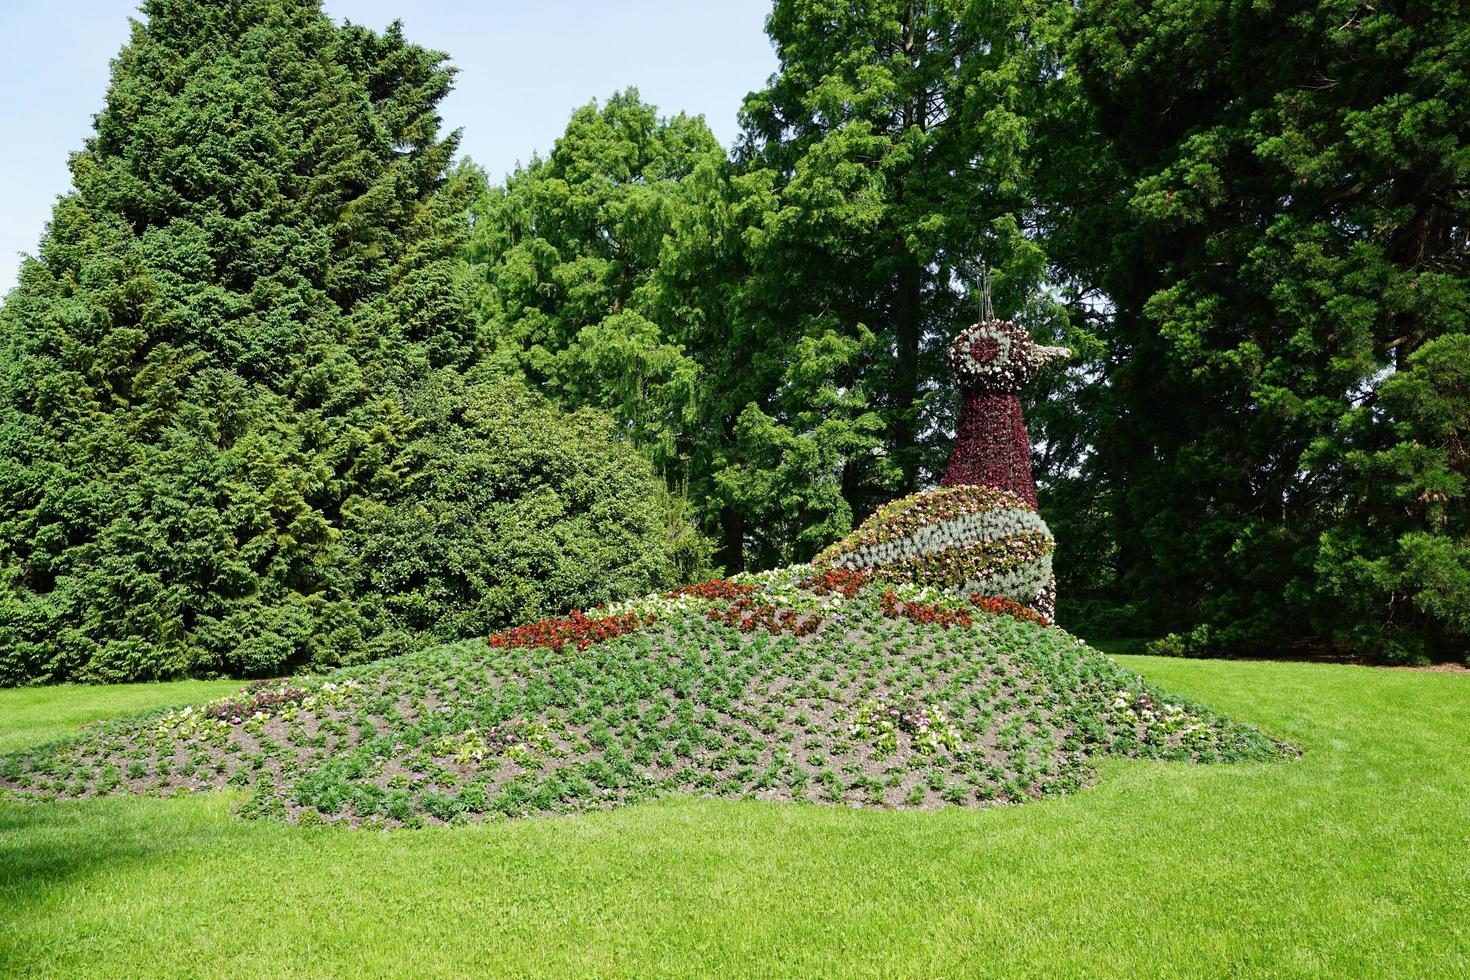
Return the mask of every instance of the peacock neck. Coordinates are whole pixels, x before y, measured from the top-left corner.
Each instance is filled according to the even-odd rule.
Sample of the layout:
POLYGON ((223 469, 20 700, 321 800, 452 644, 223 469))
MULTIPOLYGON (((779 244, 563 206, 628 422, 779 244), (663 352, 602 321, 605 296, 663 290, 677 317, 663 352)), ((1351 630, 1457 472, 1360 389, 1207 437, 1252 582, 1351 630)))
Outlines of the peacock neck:
POLYGON ((956 443, 941 484, 945 486, 968 485, 988 486, 1013 492, 1035 509, 1037 502, 1027 434, 1018 395, 970 389, 964 392, 956 443))

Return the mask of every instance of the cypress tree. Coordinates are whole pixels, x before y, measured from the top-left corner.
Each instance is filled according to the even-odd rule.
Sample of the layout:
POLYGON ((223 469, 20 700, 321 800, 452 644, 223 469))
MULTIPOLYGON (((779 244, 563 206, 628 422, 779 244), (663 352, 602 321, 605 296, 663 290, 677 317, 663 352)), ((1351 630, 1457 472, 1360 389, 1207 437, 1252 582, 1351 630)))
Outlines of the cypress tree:
POLYGON ((75 190, 58 201, 45 237, 0 311, 0 681, 137 679, 216 671, 268 673, 296 663, 336 664, 401 649, 418 634, 489 627, 556 603, 588 602, 656 584, 668 570, 652 496, 657 481, 593 420, 567 421, 529 395, 467 373, 481 352, 459 256, 474 172, 449 169, 458 135, 441 135, 437 107, 453 80, 444 55, 407 43, 398 24, 381 33, 328 20, 316 0, 148 0, 119 58, 94 133, 71 161, 75 190), (591 507, 613 531, 600 552, 567 540, 558 529, 591 507), (492 564, 508 549, 537 557, 518 573, 492 564), (530 419, 546 438, 508 445, 507 434, 530 419), (455 546, 499 534, 500 546, 480 540, 470 561, 455 546), (607 437, 595 446, 575 436, 586 429, 607 437), (574 579, 557 574, 568 563, 585 565, 574 579), (475 527, 490 512, 503 524, 475 527))

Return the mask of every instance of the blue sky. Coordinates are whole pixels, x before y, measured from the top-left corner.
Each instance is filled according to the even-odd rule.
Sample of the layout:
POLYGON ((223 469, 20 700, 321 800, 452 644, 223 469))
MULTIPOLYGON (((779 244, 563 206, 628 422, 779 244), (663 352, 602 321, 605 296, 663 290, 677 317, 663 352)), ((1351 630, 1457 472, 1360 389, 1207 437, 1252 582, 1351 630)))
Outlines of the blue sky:
MULTIPOLYGON (((501 0, 324 0, 329 15, 377 28, 401 18, 410 40, 448 52, 460 70, 455 91, 441 107, 447 126, 464 128, 462 149, 498 178, 536 151, 547 151, 574 108, 632 84, 664 113, 700 113, 728 146, 737 135, 737 111, 745 93, 759 87, 775 67, 775 57, 762 28, 771 0, 534 0, 520 3, 501 0)), ((79 148, 104 100, 110 61, 126 39, 137 0, 0 0, 0 129, 11 143, 0 159, 0 296, 14 284, 20 253, 34 251, 56 196, 70 189, 67 154, 79 148)))

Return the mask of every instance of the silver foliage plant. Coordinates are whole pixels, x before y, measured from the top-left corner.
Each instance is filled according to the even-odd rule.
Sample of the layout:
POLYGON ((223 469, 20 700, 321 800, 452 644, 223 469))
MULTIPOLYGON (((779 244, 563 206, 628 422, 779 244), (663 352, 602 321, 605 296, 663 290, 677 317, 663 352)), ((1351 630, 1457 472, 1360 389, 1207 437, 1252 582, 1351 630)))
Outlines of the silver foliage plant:
POLYGON ((1041 516, 1014 493, 983 486, 954 486, 920 492, 888 504, 814 560, 814 565, 867 571, 876 578, 952 589, 964 595, 1000 596, 1027 605, 1050 619, 1053 613, 1052 566, 1054 539, 1041 516))

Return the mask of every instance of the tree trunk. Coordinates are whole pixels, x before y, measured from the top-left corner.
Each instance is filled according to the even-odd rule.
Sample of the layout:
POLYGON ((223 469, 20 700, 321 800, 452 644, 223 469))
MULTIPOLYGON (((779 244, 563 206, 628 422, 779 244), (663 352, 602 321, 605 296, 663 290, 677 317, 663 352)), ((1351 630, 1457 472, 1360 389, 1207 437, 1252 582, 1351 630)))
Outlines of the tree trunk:
POLYGON ((717 558, 718 563, 723 567, 727 575, 738 573, 744 570, 744 556, 743 551, 745 522, 744 515, 733 506, 726 503, 722 508, 720 513, 722 542, 717 558))
POLYGON ((893 443, 891 450, 900 467, 901 475, 900 493, 906 494, 918 488, 919 448, 916 444, 918 431, 919 358, 922 335, 922 269, 910 259, 900 270, 894 306, 895 334, 895 363, 893 397, 893 443))

